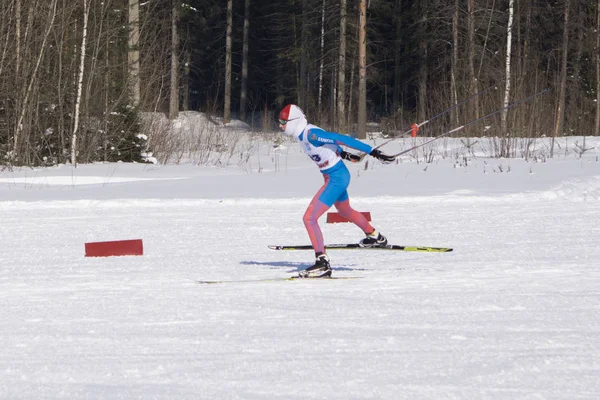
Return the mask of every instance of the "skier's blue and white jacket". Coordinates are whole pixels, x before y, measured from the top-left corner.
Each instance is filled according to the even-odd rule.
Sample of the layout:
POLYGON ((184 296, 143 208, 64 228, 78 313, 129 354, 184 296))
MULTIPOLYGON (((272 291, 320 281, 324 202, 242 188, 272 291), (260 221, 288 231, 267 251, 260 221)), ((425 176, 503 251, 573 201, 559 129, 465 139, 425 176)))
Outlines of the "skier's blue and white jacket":
POLYGON ((306 154, 314 161, 322 173, 326 173, 338 163, 341 161, 342 145, 355 149, 368 154, 372 151, 372 147, 352 137, 333 132, 328 132, 317 126, 308 123, 297 138, 306 154))
POLYGON ((288 135, 296 137, 305 153, 314 161, 323 174, 328 174, 341 161, 342 145, 370 154, 372 147, 360 141, 349 136, 333 132, 328 132, 317 126, 309 124, 304 114, 300 108, 294 105, 290 105, 283 110, 279 117, 287 121, 284 132, 288 135))

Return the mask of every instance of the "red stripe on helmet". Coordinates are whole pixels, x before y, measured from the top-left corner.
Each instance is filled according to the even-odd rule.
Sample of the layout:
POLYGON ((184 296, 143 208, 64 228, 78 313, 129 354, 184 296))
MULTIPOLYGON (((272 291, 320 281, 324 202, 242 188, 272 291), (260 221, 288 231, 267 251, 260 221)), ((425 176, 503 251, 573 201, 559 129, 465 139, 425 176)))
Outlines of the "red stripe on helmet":
POLYGON ((286 121, 290 119, 289 118, 291 108, 291 104, 286 106, 281 110, 281 111, 279 115, 279 119, 286 121))

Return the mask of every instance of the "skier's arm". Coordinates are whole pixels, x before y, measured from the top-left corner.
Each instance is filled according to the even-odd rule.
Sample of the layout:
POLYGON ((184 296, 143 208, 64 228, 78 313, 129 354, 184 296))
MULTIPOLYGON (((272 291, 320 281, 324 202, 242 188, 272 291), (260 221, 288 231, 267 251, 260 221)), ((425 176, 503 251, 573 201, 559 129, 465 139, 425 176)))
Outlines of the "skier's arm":
POLYGON ((318 130, 314 129, 309 131, 309 140, 313 145, 318 146, 326 144, 334 144, 339 146, 342 145, 355 149, 368 154, 373 150, 371 146, 349 136, 333 132, 329 132, 322 130, 318 130))
MULTIPOLYGON (((394 161, 395 157, 384 154, 379 149, 374 149, 370 146, 360 141, 348 136, 332 132, 323 131, 322 140, 332 140, 333 143, 339 146, 344 145, 371 155, 384 163, 389 163, 394 161)), ((353 162, 357 162, 361 160, 361 157, 345 151, 342 151, 340 155, 342 158, 353 162)))

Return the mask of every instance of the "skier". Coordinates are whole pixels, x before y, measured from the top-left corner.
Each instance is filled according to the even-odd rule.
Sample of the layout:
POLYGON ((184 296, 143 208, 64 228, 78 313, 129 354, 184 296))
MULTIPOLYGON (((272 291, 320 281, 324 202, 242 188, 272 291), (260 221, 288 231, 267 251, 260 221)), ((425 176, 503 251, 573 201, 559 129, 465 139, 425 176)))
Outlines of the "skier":
POLYGON ((365 217, 350 206, 347 188, 350 181, 350 174, 347 168, 341 160, 345 159, 354 162, 360 161, 360 156, 344 151, 339 145, 343 145, 371 155, 385 163, 394 161, 395 157, 384 154, 379 150, 351 137, 337 133, 326 131, 314 125, 309 124, 302 110, 297 105, 291 104, 284 107, 279 115, 279 127, 285 134, 296 137, 305 153, 316 163, 324 177, 324 184, 315 195, 302 218, 315 253, 316 260, 314 265, 299 273, 301 278, 319 278, 331 276, 332 271, 329 258, 326 254, 322 232, 318 224, 318 220, 333 204, 341 216, 349 220, 362 229, 366 237, 359 242, 360 247, 384 247, 387 243, 387 239, 372 226, 365 217))

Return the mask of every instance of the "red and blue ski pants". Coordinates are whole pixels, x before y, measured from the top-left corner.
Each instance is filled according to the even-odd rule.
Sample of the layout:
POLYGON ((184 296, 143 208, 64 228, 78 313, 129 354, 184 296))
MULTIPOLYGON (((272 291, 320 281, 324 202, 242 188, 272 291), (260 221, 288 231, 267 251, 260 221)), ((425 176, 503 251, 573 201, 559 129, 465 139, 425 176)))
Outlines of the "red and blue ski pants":
POLYGON ((315 253, 325 253, 323 236, 317 220, 334 204, 340 215, 356 225, 366 233, 372 232, 374 229, 370 224, 363 214, 353 209, 350 205, 347 189, 350 182, 350 173, 344 163, 340 161, 333 167, 323 172, 324 184, 314 196, 303 217, 303 221, 306 228, 315 253))

